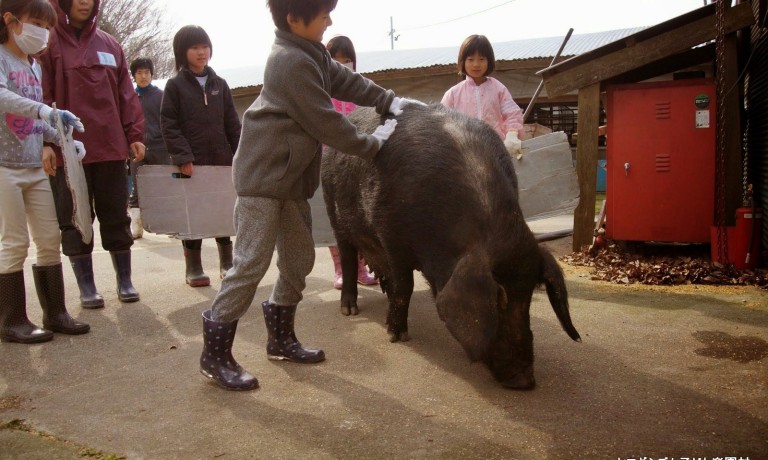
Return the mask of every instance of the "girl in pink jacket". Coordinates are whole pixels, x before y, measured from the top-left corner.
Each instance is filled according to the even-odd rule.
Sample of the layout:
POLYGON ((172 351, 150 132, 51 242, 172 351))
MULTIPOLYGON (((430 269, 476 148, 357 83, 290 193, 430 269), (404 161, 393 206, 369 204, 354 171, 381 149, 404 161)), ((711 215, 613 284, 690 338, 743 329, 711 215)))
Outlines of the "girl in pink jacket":
MULTIPOLYGON (((333 59, 352 70, 356 72, 356 54, 353 43, 348 37, 339 35, 334 37, 327 43, 326 47, 333 59)), ((334 285, 335 289, 341 289, 343 283, 340 256, 336 245, 328 246, 334 263, 335 272, 334 285)), ((363 285, 374 285, 379 283, 375 277, 370 274, 366 265, 365 260, 361 257, 358 262, 357 282, 363 285)), ((332 99, 336 111, 346 115, 353 111, 356 107, 355 103, 332 99)))
POLYGON ((458 74, 466 78, 448 90, 443 97, 441 103, 448 108, 452 108, 488 123, 504 141, 507 148, 513 154, 520 153, 520 140, 523 133, 523 113, 519 106, 515 103, 506 87, 498 80, 489 76, 495 69, 495 58, 492 46, 484 35, 471 35, 465 39, 460 48, 458 59, 458 74))

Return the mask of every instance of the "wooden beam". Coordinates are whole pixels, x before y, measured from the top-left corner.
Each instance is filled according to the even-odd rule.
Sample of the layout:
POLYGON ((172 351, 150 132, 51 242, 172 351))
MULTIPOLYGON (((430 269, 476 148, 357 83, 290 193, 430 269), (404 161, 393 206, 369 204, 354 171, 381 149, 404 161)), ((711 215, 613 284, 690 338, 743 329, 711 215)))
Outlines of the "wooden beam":
MULTIPOLYGON (((549 104, 572 105, 577 105, 578 101, 578 94, 571 94, 555 97, 540 96, 536 101, 536 105, 549 104)), ((525 105, 529 104, 531 100, 531 96, 518 97, 513 100, 519 105, 525 105)))
POLYGON ((645 66, 634 69, 627 73, 612 78, 602 82, 604 89, 608 85, 634 83, 653 78, 658 76, 675 72, 684 69, 694 68, 712 72, 715 59, 715 48, 714 44, 709 44, 704 46, 698 47, 679 54, 668 57, 645 66))
MULTIPOLYGON (((614 52, 598 57, 575 67, 568 65, 568 61, 538 72, 544 80, 548 95, 555 96, 606 80, 636 68, 684 51, 713 39, 716 35, 715 15, 713 14, 682 25, 675 29, 635 42, 631 36, 623 39, 625 47, 614 52)), ((725 22, 724 26, 726 34, 731 33, 751 25, 755 22, 751 4, 747 2, 729 8, 725 15, 725 22)))
POLYGON ((715 14, 715 10, 716 4, 710 4, 685 14, 644 29, 638 32, 625 37, 592 50, 582 53, 554 66, 550 69, 545 69, 549 72, 560 72, 565 71, 631 46, 648 39, 676 29, 684 25, 715 14))
POLYGON ((718 101, 724 111, 725 126, 718 126, 718 133, 724 135, 724 177, 725 195, 724 199, 725 225, 730 226, 735 225, 736 209, 742 205, 742 179, 743 175, 741 147, 742 143, 741 135, 742 131, 740 118, 741 114, 740 106, 743 99, 742 86, 738 85, 739 81, 738 54, 738 39, 735 34, 725 36, 724 47, 723 66, 719 70, 723 72, 724 89, 729 92, 725 95, 724 100, 718 101))
POLYGON ((598 150, 598 134, 600 107, 600 82, 579 89, 578 98, 578 139, 576 157, 576 166, 580 190, 580 196, 579 203, 574 213, 573 236, 572 246, 574 251, 580 251, 583 245, 591 245, 594 231, 598 150))

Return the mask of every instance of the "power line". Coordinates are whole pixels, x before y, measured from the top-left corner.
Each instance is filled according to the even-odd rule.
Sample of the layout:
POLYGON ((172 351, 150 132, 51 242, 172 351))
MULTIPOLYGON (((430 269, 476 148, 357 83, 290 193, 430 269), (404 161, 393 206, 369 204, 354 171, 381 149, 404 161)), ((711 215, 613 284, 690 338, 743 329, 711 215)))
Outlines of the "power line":
POLYGON ((481 14, 486 12, 500 7, 516 1, 517 0, 509 0, 496 5, 477 12, 470 13, 466 15, 458 17, 444 21, 431 24, 403 29, 398 30, 399 32, 410 31, 428 28, 446 24, 477 15, 481 14))

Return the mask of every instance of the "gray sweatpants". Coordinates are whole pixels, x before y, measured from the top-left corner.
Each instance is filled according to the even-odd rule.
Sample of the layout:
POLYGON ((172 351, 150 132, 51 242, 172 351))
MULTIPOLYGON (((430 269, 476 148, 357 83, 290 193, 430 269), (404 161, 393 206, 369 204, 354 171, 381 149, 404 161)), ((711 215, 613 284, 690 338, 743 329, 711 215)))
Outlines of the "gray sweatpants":
POLYGON ((311 230, 312 221, 310 205, 307 200, 295 201, 239 196, 236 202, 234 215, 236 235, 233 254, 233 266, 222 281, 221 287, 211 306, 211 320, 229 322, 237 320, 245 314, 253 301, 258 286, 270 265, 273 253, 277 249, 277 266, 279 274, 270 297, 270 302, 282 306, 296 305, 301 301, 306 277, 312 270, 315 258, 314 243, 311 230))

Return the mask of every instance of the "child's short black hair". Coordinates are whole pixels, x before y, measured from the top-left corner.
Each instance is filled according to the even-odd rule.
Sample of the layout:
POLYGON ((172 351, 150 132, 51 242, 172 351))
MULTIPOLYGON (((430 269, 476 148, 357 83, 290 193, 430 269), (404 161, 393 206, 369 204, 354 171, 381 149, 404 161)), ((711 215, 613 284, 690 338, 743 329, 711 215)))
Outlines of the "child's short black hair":
MULTIPOLYGON (((57 19, 57 14, 55 10, 48 0, 2 0, 0 3, 0 17, 8 11, 20 21, 23 15, 27 15, 32 18, 44 21, 52 27, 56 25, 57 19)), ((0 43, 6 43, 9 39, 8 28, 4 21, 0 20, 0 43)))
POLYGON ((331 57, 335 57, 338 53, 348 58, 352 61, 354 69, 356 69, 356 54, 354 46, 351 40, 346 36, 340 35, 334 37, 328 41, 326 47, 331 57))
POLYGON ((324 11, 330 12, 335 9, 338 0, 267 0, 267 5, 271 12, 275 26, 279 29, 285 31, 291 31, 287 19, 289 14, 297 18, 301 18, 306 25, 324 11))
POLYGON ((483 35, 471 35, 465 39, 460 48, 458 59, 458 72, 461 77, 466 77, 465 62, 467 58, 477 53, 484 57, 488 60, 488 68, 484 75, 485 76, 490 75, 495 69, 495 55, 490 41, 483 35))
POLYGON ((135 78, 135 75, 138 70, 146 69, 149 70, 150 74, 154 76, 154 70, 153 61, 148 58, 137 58, 131 62, 130 67, 129 66, 131 75, 135 78))
POLYGON ((206 32, 202 27, 195 25, 185 25, 175 35, 173 41, 173 48, 176 70, 188 67, 187 56, 187 50, 196 45, 204 44, 209 46, 211 50, 211 58, 213 53, 211 40, 206 32))

